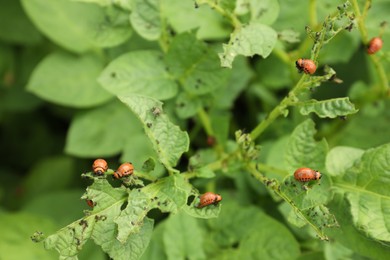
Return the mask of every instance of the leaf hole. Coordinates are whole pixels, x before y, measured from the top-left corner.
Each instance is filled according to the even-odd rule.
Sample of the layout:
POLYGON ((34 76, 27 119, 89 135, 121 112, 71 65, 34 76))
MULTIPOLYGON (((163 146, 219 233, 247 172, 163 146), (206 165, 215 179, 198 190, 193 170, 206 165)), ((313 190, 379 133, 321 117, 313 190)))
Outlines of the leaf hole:
POLYGON ((122 212, 127 206, 128 204, 127 200, 126 202, 125 202, 122 204, 120 209, 121 209, 122 212))
POLYGON ((194 200, 195 199, 195 195, 192 195, 188 197, 187 201, 187 205, 190 206, 194 200))

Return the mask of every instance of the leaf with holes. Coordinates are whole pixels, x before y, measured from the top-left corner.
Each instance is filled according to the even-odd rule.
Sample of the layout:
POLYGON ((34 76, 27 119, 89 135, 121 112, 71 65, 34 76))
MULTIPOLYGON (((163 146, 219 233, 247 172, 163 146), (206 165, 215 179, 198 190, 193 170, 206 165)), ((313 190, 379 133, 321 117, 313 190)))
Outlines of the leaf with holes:
POLYGON ((162 103, 155 99, 137 95, 132 95, 130 96, 119 96, 119 99, 131 109, 141 121, 144 126, 145 131, 158 155, 159 160, 164 164, 166 168, 174 171, 173 166, 175 166, 182 154, 187 151, 189 147, 189 138, 187 132, 181 131, 179 127, 175 125, 169 120, 168 116, 163 113, 162 103))
POLYGON ((116 224, 112 221, 119 215, 121 205, 125 200, 127 193, 124 188, 117 188, 113 189, 111 185, 104 179, 95 179, 94 183, 88 187, 86 193, 83 195, 82 199, 92 200, 95 205, 92 211, 87 216, 72 223, 44 240, 45 248, 50 249, 55 249, 59 252, 61 257, 75 257, 90 237, 102 237, 99 239, 115 240, 115 229, 111 230, 110 233, 105 232, 101 233, 101 230, 116 224))
POLYGON ((223 53, 219 54, 221 66, 231 68, 234 60, 237 55, 242 55, 251 57, 256 54, 261 56, 264 58, 268 57, 275 45, 277 40, 277 33, 269 26, 257 23, 250 23, 249 25, 243 26, 238 28, 231 34, 229 44, 223 44, 223 53))
POLYGON ((304 104, 299 105, 300 109, 300 113, 304 115, 308 115, 309 113, 313 113, 317 114, 320 118, 334 118, 340 116, 344 116, 356 113, 358 111, 350 101, 348 97, 344 98, 338 98, 320 101, 314 100, 309 101, 302 103, 304 104))

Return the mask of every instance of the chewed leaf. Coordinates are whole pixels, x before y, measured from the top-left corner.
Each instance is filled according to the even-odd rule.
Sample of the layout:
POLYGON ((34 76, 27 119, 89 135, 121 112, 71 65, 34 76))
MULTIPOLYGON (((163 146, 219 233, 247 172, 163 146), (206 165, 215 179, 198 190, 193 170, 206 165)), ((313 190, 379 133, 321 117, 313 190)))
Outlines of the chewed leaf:
MULTIPOLYGON (((116 241, 114 233, 116 232, 115 225, 114 220, 119 214, 121 205, 123 203, 127 193, 124 188, 114 188, 104 179, 95 179, 94 183, 89 187, 82 198, 91 200, 97 202, 91 213, 90 211, 87 216, 72 223, 51 236, 47 237, 44 242, 47 249, 55 249, 59 252, 61 257, 75 257, 89 238, 96 237, 99 242, 99 240, 116 241), (110 229, 111 227, 113 229, 109 232, 102 232, 102 230, 110 229)), ((104 251, 110 253, 111 248, 107 247, 104 251)))
POLYGON ((307 115, 312 112, 316 114, 322 118, 334 118, 340 116, 344 116, 356 113, 358 111, 350 101, 348 97, 344 98, 338 98, 321 101, 313 100, 303 103, 300 107, 300 114, 307 115))
POLYGON ((161 211, 166 212, 171 212, 175 213, 186 203, 187 197, 187 193, 185 189, 180 184, 180 180, 175 176, 171 176, 159 180, 158 182, 151 184, 142 189, 143 192, 149 195, 150 198, 154 199, 156 205, 161 211))
POLYGON ((277 37, 277 33, 269 26, 257 23, 250 23, 249 25, 240 27, 234 31, 231 35, 229 43, 223 45, 224 52, 219 54, 221 62, 221 66, 231 68, 233 63, 234 59, 237 55, 252 56, 256 54, 261 56, 265 58, 270 54, 276 43, 277 37))
POLYGON ((162 107, 162 103, 155 99, 137 95, 132 95, 130 96, 119 96, 119 99, 131 109, 141 121, 144 126, 145 131, 158 155, 159 159, 167 168, 172 170, 172 167, 175 166, 178 160, 184 152, 188 151, 189 145, 189 138, 187 132, 181 131, 179 127, 175 125, 169 120, 168 116, 163 113, 162 107))
POLYGON ((171 212, 176 213, 186 202, 187 192, 177 185, 177 178, 174 176, 170 176, 162 179, 141 189, 132 190, 129 194, 126 207, 114 221, 114 222, 118 224, 118 233, 117 238, 121 243, 125 243, 131 234, 139 232, 140 228, 142 228, 144 219, 149 211, 154 208, 158 208, 163 212, 171 212))
POLYGON ((217 205, 211 205, 201 208, 197 208, 195 204, 193 203, 190 205, 185 205, 183 209, 189 215, 193 217, 207 219, 212 218, 216 218, 218 217, 221 210, 221 203, 220 203, 217 205))
POLYGON ((316 132, 313 121, 309 119, 303 122, 295 128, 289 139, 288 144, 285 150, 284 158, 288 171, 292 173, 297 169, 303 167, 308 167, 317 170, 322 171, 325 167, 325 160, 326 154, 328 150, 328 145, 325 138, 318 142, 313 138, 316 132))
POLYGON ((143 221, 146 216, 147 212, 153 207, 153 200, 150 199, 148 195, 144 193, 140 190, 133 190, 129 192, 129 196, 127 202, 127 206, 114 221, 114 222, 118 224, 118 233, 117 238, 121 243, 125 243, 131 233, 138 233, 140 229, 143 225, 143 221))
POLYGON ((295 180, 292 175, 291 175, 285 178, 284 182, 280 187, 280 191, 285 200, 289 203, 292 208, 288 217, 289 222, 299 227, 309 224, 316 232, 320 238, 326 240, 328 239, 323 229, 337 227, 338 225, 335 217, 324 205, 329 199, 331 194, 330 191, 331 186, 330 183, 330 179, 324 174, 321 180, 304 183, 295 180))

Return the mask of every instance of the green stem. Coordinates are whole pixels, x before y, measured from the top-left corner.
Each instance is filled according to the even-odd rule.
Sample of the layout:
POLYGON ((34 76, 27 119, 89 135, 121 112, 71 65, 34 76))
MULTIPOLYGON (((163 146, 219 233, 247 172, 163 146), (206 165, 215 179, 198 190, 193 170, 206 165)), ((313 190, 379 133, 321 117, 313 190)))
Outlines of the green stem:
POLYGON ((310 25, 313 29, 317 24, 317 15, 316 4, 316 0, 310 0, 309 3, 309 13, 310 25))
POLYGON ((208 115, 203 108, 202 106, 198 111, 198 117, 199 117, 202 124, 205 130, 207 135, 210 136, 214 136, 214 132, 212 128, 210 119, 208 115))
POLYGON ((298 94, 303 90, 304 90, 304 84, 303 84, 307 76, 308 75, 304 74, 295 86, 289 93, 280 103, 280 104, 275 107, 264 120, 255 127, 250 134, 250 137, 254 140, 258 138, 270 124, 274 122, 276 118, 277 118, 284 113, 287 107, 295 102, 295 99, 298 94))
POLYGON ((368 41, 368 37, 366 29, 364 23, 364 18, 361 14, 359 6, 357 2, 357 0, 352 0, 352 5, 355 13, 357 17, 356 17, 358 25, 358 28, 360 33, 362 37, 363 43, 367 43, 368 41))
POLYGON ((235 15, 231 13, 226 11, 213 0, 206 0, 204 1, 199 1, 201 2, 205 2, 213 9, 214 9, 222 15, 229 19, 234 27, 234 28, 238 28, 241 27, 241 23, 235 15))
MULTIPOLYGON (((367 44, 369 40, 368 37, 367 31, 364 23, 364 19, 366 15, 368 9, 371 4, 371 0, 366 1, 366 3, 364 9, 363 15, 361 15, 359 6, 358 5, 357 0, 352 0, 352 4, 355 14, 357 15, 358 27, 360 33, 364 44, 367 44)), ((380 62, 378 58, 373 55, 370 55, 371 60, 373 63, 377 71, 380 81, 380 85, 378 89, 379 93, 380 96, 384 96, 388 95, 389 86, 388 83, 389 82, 385 71, 382 64, 380 62)))
POLYGON ((389 81, 387 77, 386 72, 383 67, 379 60, 376 56, 372 55, 370 55, 371 60, 376 68, 380 81, 380 82, 378 89, 379 93, 380 91, 380 96, 388 96, 389 86, 388 81, 389 83, 389 81))

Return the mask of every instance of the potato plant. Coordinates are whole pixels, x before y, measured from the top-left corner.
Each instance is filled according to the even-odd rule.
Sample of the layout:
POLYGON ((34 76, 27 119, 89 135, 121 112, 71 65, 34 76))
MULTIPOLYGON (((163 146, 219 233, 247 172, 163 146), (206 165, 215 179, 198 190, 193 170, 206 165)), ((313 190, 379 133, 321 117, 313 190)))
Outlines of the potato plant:
POLYGON ((36 259, 225 259, 387 259, 390 253, 390 107, 389 97, 390 36, 386 21, 390 8, 389 1, 327 0, 321 1, 191 0, 28 0, 12 1, 0 0, 2 21, 0 25, 0 65, 1 85, 0 120, 3 164, 1 169, 0 201, 4 202, 0 212, 0 258, 36 259), (11 201, 6 194, 16 194, 11 201))

